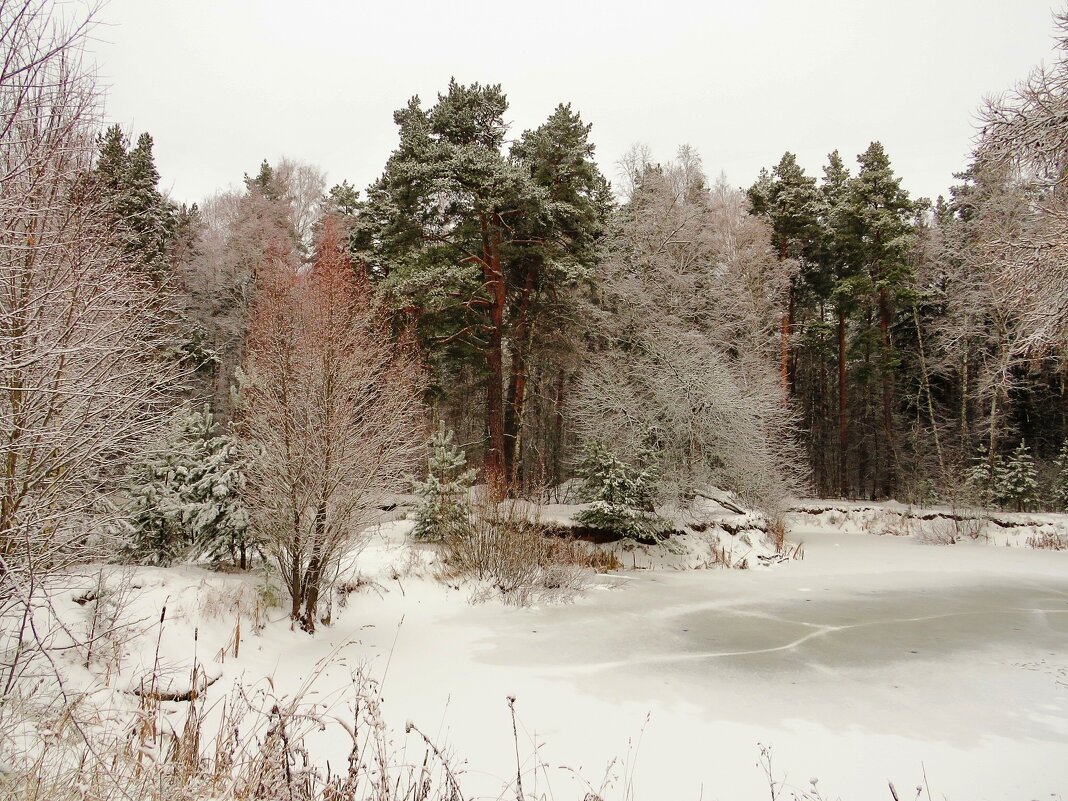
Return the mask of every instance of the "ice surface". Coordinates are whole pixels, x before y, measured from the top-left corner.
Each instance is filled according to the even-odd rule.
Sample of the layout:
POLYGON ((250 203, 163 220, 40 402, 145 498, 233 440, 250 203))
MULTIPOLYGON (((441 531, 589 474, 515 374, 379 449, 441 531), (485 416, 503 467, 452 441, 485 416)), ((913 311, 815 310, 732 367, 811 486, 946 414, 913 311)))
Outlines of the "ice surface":
MULTIPOLYGON (((341 712, 352 693, 351 672, 359 663, 384 681, 384 709, 399 749, 420 760, 423 752, 402 733, 409 718, 463 760, 467 796, 498 798, 515 775, 515 758, 506 695, 516 695, 526 792, 534 790, 533 765, 543 763, 536 785, 557 799, 582 798, 586 790, 565 765, 598 786, 612 758, 616 798, 629 776, 636 801, 767 798, 767 784, 757 766, 757 742, 773 745, 775 776, 803 790, 814 775, 825 797, 857 800, 889 797, 885 782, 912 789, 927 772, 934 798, 966 800, 1048 798, 1068 786, 1068 553, 972 544, 928 546, 911 537, 875 536, 827 528, 794 531, 790 539, 803 541, 805 559, 758 570, 630 571, 605 578, 576 603, 525 610, 470 602, 469 588, 452 589, 424 575, 433 549, 403 544, 409 521, 386 524, 345 570, 369 579, 313 638, 288 626, 282 609, 258 636, 246 631, 239 658, 211 659, 232 636, 233 619, 203 606, 211 592, 224 597, 253 580, 192 569, 136 569, 126 582, 135 587, 131 613, 151 622, 164 602, 170 609, 159 651, 172 676, 181 677, 195 626, 200 657, 220 679, 207 693, 220 699, 235 681, 261 686, 268 675, 277 693, 296 693, 323 664, 311 697, 341 712)), ((129 684, 156 659, 156 630, 147 623, 144 636, 131 644, 120 680, 129 684)), ((349 743, 339 730, 320 733, 313 752, 343 765, 349 743)))

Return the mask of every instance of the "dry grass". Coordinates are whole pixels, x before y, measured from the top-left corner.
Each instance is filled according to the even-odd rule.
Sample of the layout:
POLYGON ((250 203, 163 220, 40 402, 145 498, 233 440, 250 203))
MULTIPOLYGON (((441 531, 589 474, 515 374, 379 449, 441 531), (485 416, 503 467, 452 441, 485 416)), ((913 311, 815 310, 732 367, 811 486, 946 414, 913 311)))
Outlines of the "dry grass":
POLYGON ((497 502, 484 495, 476 499, 469 528, 452 532, 443 539, 442 552, 444 565, 443 578, 450 580, 462 577, 471 578, 485 586, 477 595, 482 598, 497 593, 507 602, 524 605, 547 600, 566 600, 585 589, 593 572, 605 572, 619 568, 621 564, 614 553, 577 540, 555 537, 548 534, 548 527, 540 521, 535 506, 515 499, 497 502))
MULTIPOLYGON (((24 801, 104 801, 109 798, 136 801, 364 801, 451 801, 462 798, 458 779, 445 752, 419 733, 414 761, 403 758, 413 751, 409 742, 403 750, 393 742, 382 717, 378 683, 359 672, 353 678, 352 698, 344 714, 304 697, 312 682, 295 698, 276 698, 269 686, 253 692, 239 686, 221 701, 208 705, 205 692, 194 690, 178 705, 147 690, 125 709, 101 707, 84 698, 42 706, 24 698, 6 697, 0 716, 0 752, 5 768, 0 774, 0 798, 24 801), (349 757, 339 770, 316 759, 308 737, 325 729, 350 741, 349 757)), ((204 687, 199 667, 194 667, 190 687, 204 687)), ((410 723, 406 733, 418 730, 410 723)))
POLYGON ((1028 547, 1037 549, 1056 550, 1068 550, 1068 537, 1049 531, 1044 531, 1027 538, 1026 543, 1028 547))

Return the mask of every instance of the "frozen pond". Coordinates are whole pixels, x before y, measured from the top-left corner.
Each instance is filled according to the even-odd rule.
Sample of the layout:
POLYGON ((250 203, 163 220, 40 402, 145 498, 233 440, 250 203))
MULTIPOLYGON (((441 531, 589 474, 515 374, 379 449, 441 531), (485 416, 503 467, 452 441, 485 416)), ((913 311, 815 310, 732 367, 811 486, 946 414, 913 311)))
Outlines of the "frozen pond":
POLYGON ((893 779, 902 798, 912 797, 926 770, 933 798, 968 799, 1048 798, 1068 787, 1068 554, 971 545, 929 546, 910 539, 812 531, 793 534, 805 542, 806 560, 765 570, 625 573, 614 590, 596 590, 577 604, 533 610, 478 607, 408 616, 392 660, 390 707, 412 718, 435 706, 450 743, 476 767, 494 770, 495 776, 471 775, 475 783, 507 780, 511 734, 503 697, 516 694, 530 766, 535 739, 545 763, 579 768, 591 780, 599 779, 612 756, 628 762, 615 773, 633 778, 636 799, 766 798, 767 782, 756 765, 759 741, 773 746, 775 777, 802 791, 814 775, 824 796, 851 799, 889 798, 886 781, 893 779), (628 757, 628 739, 641 746, 628 757))
MULTIPOLYGON (((787 782, 783 800, 810 788, 809 777, 818 777, 822 798, 861 801, 891 798, 886 783, 893 780, 902 800, 914 798, 926 772, 932 799, 971 800, 1068 798, 1068 553, 972 544, 928 546, 911 539, 821 530, 792 533, 805 546, 805 560, 744 571, 625 571, 572 604, 532 609, 470 604, 467 588, 451 589, 429 579, 379 577, 380 586, 352 594, 334 624, 311 638, 280 623, 245 641, 239 658, 218 666, 232 680, 252 685, 269 675, 279 694, 295 693, 316 673, 312 698, 342 711, 352 694, 351 672, 358 663, 383 681, 385 713, 400 759, 422 762, 423 746, 403 737, 409 719, 452 754, 462 772, 466 798, 515 798, 516 751, 506 697, 515 695, 525 794, 554 801, 583 798, 589 789, 575 777, 581 774, 598 790, 606 773, 616 778, 605 801, 740 801, 769 798, 767 780, 758 766, 758 742, 772 746, 774 778, 787 782)), ((197 591, 197 571, 145 571, 173 583, 153 588, 153 598, 197 591)), ((348 737, 325 731, 314 746, 337 766, 348 756, 348 737)), ((401 558, 407 552, 402 528, 382 535, 401 558)), ((187 658, 189 633, 173 629, 175 658, 187 658)), ((214 636, 220 646, 231 633, 222 619, 214 636)))

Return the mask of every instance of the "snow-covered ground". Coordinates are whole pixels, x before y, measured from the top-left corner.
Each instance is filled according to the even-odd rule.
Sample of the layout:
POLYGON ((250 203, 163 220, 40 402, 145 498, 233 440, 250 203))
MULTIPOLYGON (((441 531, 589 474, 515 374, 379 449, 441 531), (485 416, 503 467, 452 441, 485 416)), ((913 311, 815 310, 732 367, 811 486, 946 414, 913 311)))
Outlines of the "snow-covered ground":
MULTIPOLYGON (((114 672, 90 674, 70 664, 71 682, 106 681, 115 688, 132 687, 158 660, 180 686, 196 653, 216 682, 208 691, 209 700, 222 699, 234 682, 262 686, 268 676, 277 694, 295 694, 318 669, 311 696, 341 712, 352 692, 351 675, 357 664, 384 682, 384 712, 402 751, 408 719, 465 761, 462 780, 467 797, 514 798, 515 748, 506 697, 515 695, 525 792, 557 799, 582 798, 586 791, 577 774, 599 787, 607 769, 617 779, 605 799, 756 799, 769 797, 757 743, 771 745, 773 777, 802 792, 814 776, 824 799, 890 798, 886 781, 893 780, 902 799, 911 798, 926 774, 932 797, 957 800, 1057 798, 1068 788, 1068 552, 998 547, 970 540, 950 546, 928 545, 915 536, 872 536, 811 515, 800 515, 789 539, 803 543, 804 559, 750 570, 629 570, 604 578, 574 603, 525 609, 470 602, 471 588, 452 588, 429 578, 430 547, 405 545, 406 522, 387 523, 346 570, 366 577, 316 636, 291 630, 280 607, 257 635, 244 619, 238 658, 232 657, 237 610, 254 607, 255 578, 208 573, 195 568, 136 569, 124 574, 130 620, 145 620, 114 672), (164 602, 169 609, 161 637, 157 620, 164 602)), ((313 737, 313 753, 343 765, 350 740, 330 727, 313 737)), ((59 612, 75 620, 91 607, 64 600, 59 612)), ((409 738, 409 755, 420 759, 423 751, 409 738)), ((184 704, 173 703, 177 723, 184 704)))

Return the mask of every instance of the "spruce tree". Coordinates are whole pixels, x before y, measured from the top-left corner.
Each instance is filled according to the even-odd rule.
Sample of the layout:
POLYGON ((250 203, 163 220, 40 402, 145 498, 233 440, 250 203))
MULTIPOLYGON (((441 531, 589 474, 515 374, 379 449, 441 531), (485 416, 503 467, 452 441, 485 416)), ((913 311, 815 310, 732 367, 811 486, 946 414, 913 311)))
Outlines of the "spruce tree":
POLYGON ((98 151, 93 177, 105 203, 109 206, 115 237, 129 263, 138 269, 155 285, 161 285, 170 278, 170 253, 174 246, 177 233, 176 207, 163 196, 158 187, 160 176, 154 161, 152 137, 146 132, 141 134, 133 148, 128 148, 128 141, 119 126, 113 125, 98 139, 98 151))
POLYGON ((177 416, 170 436, 161 449, 143 462, 131 475, 128 482, 131 500, 129 518, 134 532, 130 550, 132 558, 164 564, 186 557, 206 555, 216 560, 229 558, 243 568, 247 566, 251 544, 247 538, 248 514, 239 496, 244 483, 244 473, 232 437, 218 432, 211 413, 206 407, 202 411, 181 413, 177 416))
POLYGON ((421 498, 416 513, 416 524, 411 535, 418 540, 439 541, 449 536, 463 533, 469 525, 469 492, 476 472, 468 468, 465 453, 453 443, 454 435, 442 422, 430 441, 431 452, 428 461, 428 474, 424 481, 414 483, 415 492, 421 498))
POLYGON ((1002 460, 998 457, 991 461, 986 444, 981 442, 971 467, 967 470, 966 479, 967 486, 974 495, 974 499, 980 506, 991 506, 995 501, 995 494, 996 478, 1002 468, 1002 460))
POLYGON ((585 479, 582 496, 591 504, 575 516, 575 521, 585 526, 611 532, 621 538, 647 543, 660 541, 671 528, 670 523, 654 513, 654 505, 658 474, 651 461, 643 459, 641 466, 635 467, 627 464, 602 445, 592 442, 587 448, 581 470, 585 479))
POLYGON ((1005 508, 1012 507, 1018 512, 1033 507, 1038 497, 1038 487, 1037 474, 1033 458, 1024 440, 1022 440, 1006 461, 996 472, 994 491, 995 497, 1000 506, 1005 508))
POLYGON ((152 137, 146 132, 140 135, 136 145, 128 153, 122 179, 122 185, 116 205, 116 210, 123 228, 124 251, 158 284, 165 280, 167 271, 166 254, 174 229, 174 209, 164 198, 158 187, 160 176, 154 162, 152 137))
POLYGON ((97 146, 98 152, 94 173, 97 184, 113 198, 117 196, 123 186, 127 160, 128 142, 120 126, 116 124, 109 127, 104 133, 98 136, 97 146))

